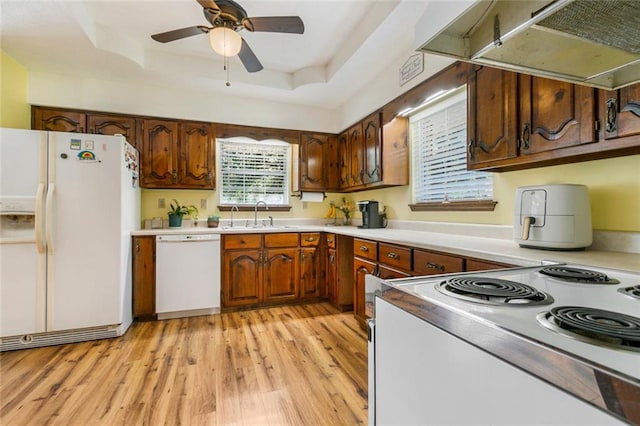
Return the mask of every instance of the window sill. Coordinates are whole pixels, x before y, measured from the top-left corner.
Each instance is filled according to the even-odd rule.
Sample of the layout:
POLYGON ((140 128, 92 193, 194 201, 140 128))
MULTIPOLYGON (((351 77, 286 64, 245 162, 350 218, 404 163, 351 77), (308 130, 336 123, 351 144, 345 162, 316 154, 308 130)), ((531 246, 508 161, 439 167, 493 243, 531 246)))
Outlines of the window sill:
MULTIPOLYGON (((258 208, 258 211, 286 212, 291 211, 291 206, 287 205, 269 205, 267 210, 264 205, 261 204, 258 208)), ((238 207, 238 211, 255 211, 255 204, 245 204, 243 205, 235 205, 238 207)), ((218 205, 217 207, 219 211, 223 212, 227 212, 231 211, 231 210, 234 205, 218 205)))
POLYGON ((494 211, 497 201, 489 200, 482 200, 478 201, 454 201, 445 203, 441 202, 420 203, 414 204, 410 204, 409 207, 412 211, 494 211))

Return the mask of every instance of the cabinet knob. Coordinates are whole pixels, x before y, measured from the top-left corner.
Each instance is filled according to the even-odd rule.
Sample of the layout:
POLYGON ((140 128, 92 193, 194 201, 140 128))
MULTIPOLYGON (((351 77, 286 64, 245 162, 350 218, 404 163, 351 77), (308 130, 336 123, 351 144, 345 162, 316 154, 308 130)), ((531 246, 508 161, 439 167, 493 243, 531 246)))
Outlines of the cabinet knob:
POLYGON ((400 257, 397 253, 389 252, 387 255, 388 258, 394 259, 398 259, 400 257))
POLYGON ((177 172, 174 170, 172 173, 172 175, 173 183, 177 183, 177 172))
POLYGON ((361 246, 360 245, 359 250, 364 252, 368 252, 369 248, 368 250, 368 247, 364 246, 361 246))
POLYGON ((313 237, 307 237, 305 240, 305 241, 310 242, 316 241, 315 240, 315 238, 313 237))

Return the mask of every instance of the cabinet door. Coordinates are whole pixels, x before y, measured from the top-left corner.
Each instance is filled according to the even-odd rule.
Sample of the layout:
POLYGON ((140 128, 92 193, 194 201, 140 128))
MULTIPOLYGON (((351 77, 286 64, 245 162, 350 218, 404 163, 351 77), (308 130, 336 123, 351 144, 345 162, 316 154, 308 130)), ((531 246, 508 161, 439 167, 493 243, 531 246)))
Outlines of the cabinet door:
POLYGON ((382 180, 382 150, 381 127, 381 119, 380 112, 376 112, 365 119, 362 124, 363 129, 364 167, 363 183, 368 184, 378 182, 382 180))
POLYGON ((351 147, 350 140, 348 136, 348 132, 344 132, 338 136, 338 151, 339 173, 339 180, 338 184, 340 189, 348 189, 351 185, 351 181, 350 177, 351 169, 351 147))
POLYGON ((409 273, 378 265, 378 274, 380 278, 385 279, 391 279, 411 277, 409 273))
POLYGON ((137 148, 141 145, 139 140, 140 138, 139 121, 136 117, 104 114, 87 114, 87 128, 89 133, 108 135, 122 134, 130 144, 137 148))
POLYGON ((300 190, 304 191, 323 190, 329 189, 328 181, 329 171, 328 163, 329 155, 329 135, 324 134, 304 133, 301 135, 300 148, 300 190))
POLYGON ((264 272, 264 301, 269 302, 289 300, 298 298, 299 281, 298 266, 299 268, 298 248, 278 248, 265 250, 263 266, 264 272))
POLYGON ((308 247, 300 249, 300 298, 314 297, 318 297, 327 292, 323 290, 322 292, 320 278, 320 256, 321 252, 318 247, 308 247))
POLYGON ((349 143, 351 149, 350 158, 350 185, 353 187, 358 187, 363 185, 365 181, 364 177, 366 173, 365 168, 365 153, 364 140, 362 130, 362 121, 350 128, 347 132, 349 143))
POLYGON ((83 112, 62 110, 38 107, 32 107, 32 129, 37 130, 68 132, 76 132, 81 133, 85 132, 86 116, 83 112))
POLYGON ((604 138, 608 140, 624 137, 635 136, 640 135, 640 83, 614 91, 601 91, 600 101, 601 115, 603 118, 604 138))
POLYGON ((215 154, 214 135, 212 130, 212 126, 208 123, 185 122, 180 124, 180 131, 179 140, 180 152, 178 174, 178 183, 173 188, 215 189, 215 154))
POLYGON ((329 301, 334 304, 338 304, 338 276, 337 253, 335 248, 327 248, 327 254, 325 268, 325 275, 327 290, 327 296, 329 301))
POLYGON ((155 303, 156 299, 155 288, 155 236, 143 236, 141 237, 133 237, 132 269, 133 291, 132 297, 133 301, 133 314, 134 318, 138 318, 153 317, 156 313, 155 303))
POLYGON ((468 87, 468 136, 469 144, 467 165, 469 169, 479 169, 496 161, 516 158, 517 152, 517 74, 493 68, 481 67, 470 75, 468 87))
POLYGON ((160 120, 145 120, 142 147, 140 151, 141 159, 141 186, 148 188, 171 188, 178 183, 178 175, 177 171, 178 161, 178 125, 176 121, 160 120))
POLYGON ((222 307, 228 307, 256 304, 262 302, 261 289, 262 277, 261 258, 262 252, 259 250, 233 250, 231 251, 225 251, 223 257, 222 303, 222 307))
POLYGON ((595 89, 589 87, 530 75, 519 74, 520 98, 520 154, 530 154, 595 142, 595 89))
POLYGON ((367 317, 366 313, 365 296, 365 278, 367 274, 375 275, 376 268, 376 264, 359 258, 354 258, 354 313, 355 317, 359 322, 361 326, 365 326, 367 317))

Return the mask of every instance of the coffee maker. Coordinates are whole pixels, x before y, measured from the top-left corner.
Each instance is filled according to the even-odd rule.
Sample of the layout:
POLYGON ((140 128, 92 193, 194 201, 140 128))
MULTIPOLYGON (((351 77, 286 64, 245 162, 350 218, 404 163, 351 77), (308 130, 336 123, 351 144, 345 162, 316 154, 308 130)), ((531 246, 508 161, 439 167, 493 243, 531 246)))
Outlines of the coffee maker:
POLYGON ((376 201, 365 201, 367 200, 357 202, 358 209, 362 214, 362 225, 358 228, 381 228, 385 227, 386 220, 385 215, 379 213, 379 203, 376 201))

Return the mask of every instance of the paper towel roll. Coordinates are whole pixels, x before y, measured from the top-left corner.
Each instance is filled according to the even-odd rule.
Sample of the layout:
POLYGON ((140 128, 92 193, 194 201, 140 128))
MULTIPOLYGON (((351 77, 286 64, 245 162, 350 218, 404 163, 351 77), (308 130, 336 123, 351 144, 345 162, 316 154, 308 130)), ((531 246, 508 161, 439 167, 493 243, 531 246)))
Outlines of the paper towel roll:
POLYGON ((301 192, 301 201, 304 202, 321 202, 323 201, 325 197, 324 193, 318 192, 301 192))

